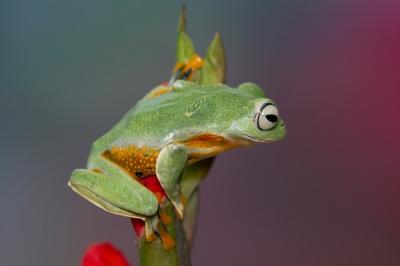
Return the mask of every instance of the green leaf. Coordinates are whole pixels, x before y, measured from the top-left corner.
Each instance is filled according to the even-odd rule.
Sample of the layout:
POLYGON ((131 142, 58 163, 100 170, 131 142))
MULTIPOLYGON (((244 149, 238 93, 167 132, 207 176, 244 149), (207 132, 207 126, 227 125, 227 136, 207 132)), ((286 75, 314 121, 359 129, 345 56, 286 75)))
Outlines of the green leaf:
POLYGON ((214 38, 210 44, 205 57, 204 64, 201 70, 200 78, 199 83, 202 84, 207 84, 224 83, 226 79, 226 57, 224 48, 221 36, 219 33, 216 33, 214 38))
POLYGON ((180 32, 186 32, 186 8, 185 4, 183 4, 181 9, 181 13, 179 17, 177 31, 180 32))
POLYGON ((177 63, 183 63, 187 61, 195 54, 195 50, 192 42, 189 36, 184 32, 178 32, 177 44, 176 53, 176 59, 177 63))
POLYGON ((177 63, 183 63, 188 60, 195 54, 195 50, 192 42, 190 38, 186 32, 186 9, 185 5, 183 5, 181 11, 180 17, 179 17, 177 30, 178 32, 177 42, 176 55, 176 59, 177 63))

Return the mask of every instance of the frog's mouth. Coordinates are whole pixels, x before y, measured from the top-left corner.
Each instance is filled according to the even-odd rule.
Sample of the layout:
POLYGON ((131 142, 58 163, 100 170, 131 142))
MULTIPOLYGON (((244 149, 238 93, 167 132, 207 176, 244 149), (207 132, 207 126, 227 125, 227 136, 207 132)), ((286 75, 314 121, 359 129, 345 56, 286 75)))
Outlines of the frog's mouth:
POLYGON ((265 143, 269 143, 274 142, 274 140, 268 139, 261 139, 257 138, 244 134, 242 135, 241 135, 244 139, 249 140, 253 142, 265 143))

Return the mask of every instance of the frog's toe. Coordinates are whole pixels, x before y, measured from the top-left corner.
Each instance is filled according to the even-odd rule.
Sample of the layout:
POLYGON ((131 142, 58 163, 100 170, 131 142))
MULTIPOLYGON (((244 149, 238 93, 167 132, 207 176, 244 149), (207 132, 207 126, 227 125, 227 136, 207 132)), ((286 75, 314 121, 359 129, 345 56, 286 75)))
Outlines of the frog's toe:
POLYGON ((158 234, 162 242, 163 246, 164 250, 169 250, 175 246, 175 240, 171 237, 166 228, 167 225, 165 224, 161 221, 160 220, 157 215, 154 216, 145 220, 145 233, 146 241, 152 241, 156 240, 158 234))
POLYGON ((185 205, 184 206, 185 201, 186 201, 184 196, 181 194, 179 185, 172 191, 174 192, 166 192, 168 198, 171 202, 176 212, 177 216, 179 219, 183 219, 184 215, 184 211, 185 205))
POLYGON ((172 203, 177 213, 177 215, 179 219, 183 219, 184 215, 184 206, 183 201, 181 196, 180 195, 176 197, 174 197, 170 196, 171 203, 172 203))
POLYGON ((157 222, 158 224, 158 220, 157 216, 152 217, 145 220, 145 236, 147 241, 149 242, 154 241, 157 237, 155 233, 156 227, 157 222))
POLYGON ((173 203, 176 210, 178 214, 179 219, 183 219, 184 215, 184 206, 182 202, 180 201, 176 202, 173 203))

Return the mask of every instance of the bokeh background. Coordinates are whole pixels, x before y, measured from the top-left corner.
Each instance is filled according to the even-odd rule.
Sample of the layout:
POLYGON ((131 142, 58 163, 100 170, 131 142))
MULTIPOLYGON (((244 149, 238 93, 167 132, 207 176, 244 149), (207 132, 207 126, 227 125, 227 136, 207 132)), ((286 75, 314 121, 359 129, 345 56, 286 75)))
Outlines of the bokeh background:
MULTIPOLYGON (((198 50, 203 54, 215 31, 221 31, 228 57, 228 83, 233 86, 245 81, 252 81, 261 85, 269 96, 277 101, 288 128, 287 138, 282 142, 235 150, 219 156, 208 178, 201 186, 201 205, 198 233, 192 256, 193 265, 248 265, 389 266, 400 265, 400 163, 399 159, 400 19, 400 1, 317 0, 295 1, 204 1, 186 1, 188 9, 188 30, 198 50)), ((82 254, 89 243, 108 240, 123 250, 131 262, 138 266, 134 236, 129 220, 107 214, 76 195, 65 185, 73 168, 83 167, 91 143, 118 121, 121 116, 151 88, 169 77, 174 61, 176 23, 182 1, 94 1, 6 0, 0 2, 0 142, 0 251, 1 265, 79 265, 82 254)))

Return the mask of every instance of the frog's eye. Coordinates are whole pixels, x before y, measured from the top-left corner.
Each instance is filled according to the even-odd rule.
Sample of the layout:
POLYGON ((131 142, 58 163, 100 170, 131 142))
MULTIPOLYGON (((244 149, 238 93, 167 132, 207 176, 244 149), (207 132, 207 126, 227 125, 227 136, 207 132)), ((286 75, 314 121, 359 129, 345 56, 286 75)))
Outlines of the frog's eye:
POLYGON ((279 116, 278 111, 275 105, 271 103, 264 103, 259 107, 257 112, 255 116, 255 122, 257 125, 259 129, 264 131, 272 129, 277 123, 279 119, 279 116))

